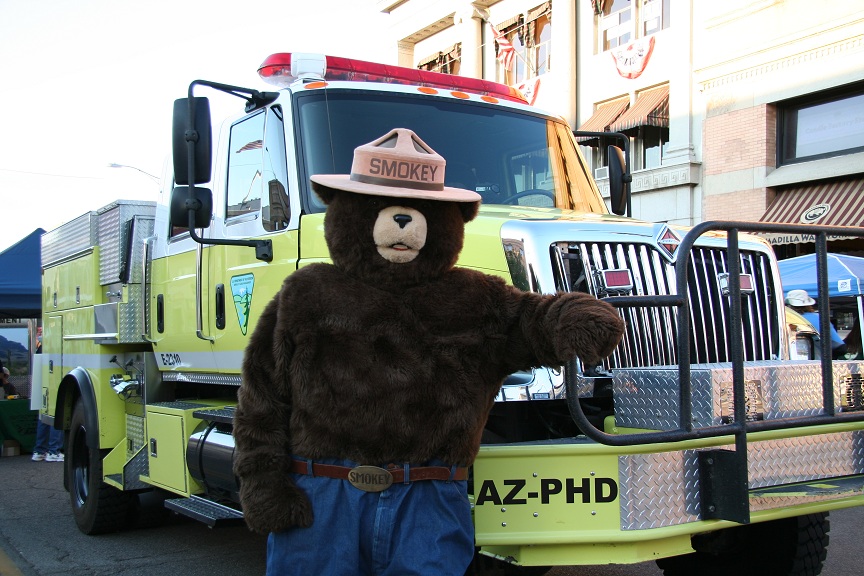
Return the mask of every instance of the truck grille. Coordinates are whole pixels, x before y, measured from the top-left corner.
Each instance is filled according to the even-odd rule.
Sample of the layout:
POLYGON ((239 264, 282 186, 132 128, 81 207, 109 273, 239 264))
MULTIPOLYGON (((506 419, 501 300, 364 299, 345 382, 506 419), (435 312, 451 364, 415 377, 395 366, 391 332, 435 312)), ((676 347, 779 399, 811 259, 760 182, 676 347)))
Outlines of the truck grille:
MULTIPOLYGON (((676 293, 675 265, 662 257, 656 247, 647 244, 609 243, 556 243, 551 251, 558 289, 591 293, 599 298, 615 295, 671 295, 676 293), (629 269, 633 282, 632 290, 625 292, 606 292, 595 279, 600 270, 629 269)), ((690 327, 690 363, 707 363, 731 361, 730 344, 730 310, 728 296, 722 294, 718 275, 728 272, 726 249, 694 247, 691 252, 688 276, 690 327)), ((656 366, 678 364, 677 308, 667 307, 641 307, 637 308, 622 308, 620 312, 627 325, 625 338, 605 364, 606 368, 656 366)), ((776 298, 769 257, 761 253, 741 250, 740 273, 752 275, 753 293, 742 294, 743 337, 745 360, 749 361, 774 359, 779 352, 779 331, 776 298)))

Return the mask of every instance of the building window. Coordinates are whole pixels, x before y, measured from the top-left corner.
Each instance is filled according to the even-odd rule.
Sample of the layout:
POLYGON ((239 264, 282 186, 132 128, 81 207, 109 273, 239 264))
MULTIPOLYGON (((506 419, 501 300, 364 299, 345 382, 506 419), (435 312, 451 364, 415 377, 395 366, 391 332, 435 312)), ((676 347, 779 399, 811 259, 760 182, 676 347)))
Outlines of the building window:
MULTIPOLYGON (((506 68, 499 57, 497 66, 497 77, 499 81, 509 85, 516 85, 551 71, 551 45, 552 25, 551 2, 546 2, 526 12, 504 22, 495 27, 505 36, 512 46, 514 54, 506 68)), ((499 54, 502 48, 498 46, 499 54)))
MULTIPOLYGON (((579 129, 598 132, 622 132, 630 138, 630 166, 632 171, 656 168, 662 165, 663 155, 669 140, 669 85, 664 85, 638 92, 632 104, 626 95, 596 106, 595 113, 579 129)), ((580 143, 583 147, 583 153, 598 178, 605 177, 604 167, 609 165, 605 147, 614 141, 603 138, 581 138, 580 143)))
POLYGON ((669 131, 668 127, 653 126, 641 126, 633 131, 635 137, 631 139, 632 170, 642 170, 660 167, 662 162, 663 154, 668 144, 669 136, 669 131))
POLYGON ((778 105, 778 165, 788 164, 842 155, 864 151, 864 84, 858 84, 853 86, 792 100, 778 105))
POLYGON ((496 74, 498 81, 509 85, 517 84, 526 78, 525 69, 525 45, 523 41, 524 37, 524 18, 521 14, 517 16, 499 24, 493 28, 505 38, 506 42, 495 41, 497 59, 496 74))
POLYGON ((640 13, 640 17, 642 36, 647 36, 653 34, 669 27, 670 0, 643 0, 640 13))
POLYGON ((598 52, 607 51, 625 45, 635 38, 648 36, 669 27, 670 23, 670 0, 592 0, 594 5, 597 17, 597 30, 598 52))
POLYGON ((661 167, 664 147, 669 143, 669 85, 664 85, 638 92, 635 99, 627 111, 621 114, 610 126, 610 131, 621 132, 631 137, 631 166, 633 171, 661 167))
POLYGON ((456 75, 460 73, 461 55, 461 42, 454 45, 420 60, 417 65, 417 69, 456 75))
POLYGON ((551 38, 552 28, 550 19, 547 15, 537 19, 535 23, 534 39, 533 62, 535 69, 535 76, 539 76, 550 71, 551 38))
MULTIPOLYGON (((616 121, 630 106, 630 96, 624 95, 605 102, 596 104, 593 115, 579 126, 579 130, 591 132, 608 132, 612 123, 616 121)), ((617 139, 590 137, 576 137, 585 158, 596 178, 607 178, 608 174, 605 168, 608 164, 607 147, 611 144, 621 146, 617 139)))
POLYGON ((599 20, 602 52, 625 44, 630 41, 632 34, 632 9, 630 0, 609 0, 601 3, 602 11, 599 20))

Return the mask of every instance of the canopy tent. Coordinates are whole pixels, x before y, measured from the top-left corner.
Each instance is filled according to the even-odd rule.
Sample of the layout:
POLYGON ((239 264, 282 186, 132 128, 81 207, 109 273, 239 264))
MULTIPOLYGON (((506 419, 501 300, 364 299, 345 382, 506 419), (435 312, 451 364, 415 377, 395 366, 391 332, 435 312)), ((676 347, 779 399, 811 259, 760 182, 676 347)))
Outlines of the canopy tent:
MULTIPOLYGON (((864 258, 830 253, 826 255, 828 276, 829 297, 850 296, 858 296, 864 294, 864 258)), ((802 256, 783 260, 778 263, 781 276, 781 281, 785 292, 795 289, 805 289, 813 298, 817 297, 816 254, 802 256)))
POLYGON ((45 230, 39 228, 0 254, 0 317, 11 318, 38 318, 41 314, 41 237, 45 230))
MULTIPOLYGON (((857 305, 857 313, 859 334, 864 342, 864 258, 840 254, 828 253, 826 257, 828 282, 828 298, 847 297, 855 297, 857 305)), ((778 261, 783 289, 785 293, 795 289, 805 289, 811 297, 816 298, 818 294, 816 254, 802 256, 778 261)))

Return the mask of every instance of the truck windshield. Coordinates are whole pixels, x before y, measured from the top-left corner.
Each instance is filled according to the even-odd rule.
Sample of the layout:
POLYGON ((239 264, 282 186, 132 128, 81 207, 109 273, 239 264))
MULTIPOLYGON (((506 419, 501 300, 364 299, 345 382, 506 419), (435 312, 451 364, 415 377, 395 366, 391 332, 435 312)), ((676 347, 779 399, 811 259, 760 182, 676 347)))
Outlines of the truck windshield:
POLYGON ((324 207, 308 185, 309 176, 316 174, 346 174, 350 172, 354 148, 374 140, 395 127, 410 128, 446 160, 445 185, 475 190, 482 195, 484 205, 490 204, 562 208, 588 212, 607 213, 605 204, 592 186, 583 161, 578 153, 569 128, 564 122, 542 115, 472 102, 439 99, 426 96, 351 90, 308 91, 298 97, 296 113, 299 123, 297 149, 304 151, 301 160, 302 181, 306 183, 306 209, 313 212, 323 211, 324 207))

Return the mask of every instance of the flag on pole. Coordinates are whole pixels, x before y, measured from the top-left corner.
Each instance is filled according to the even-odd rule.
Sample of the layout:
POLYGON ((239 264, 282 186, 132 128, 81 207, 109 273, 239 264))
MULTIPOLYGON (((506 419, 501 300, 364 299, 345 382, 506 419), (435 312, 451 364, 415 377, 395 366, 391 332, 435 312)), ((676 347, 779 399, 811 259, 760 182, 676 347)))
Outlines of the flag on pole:
POLYGON ((515 56, 515 50, 512 44, 506 36, 495 28, 495 26, 490 24, 495 40, 498 44, 497 59, 507 70, 511 69, 512 64, 515 56))

